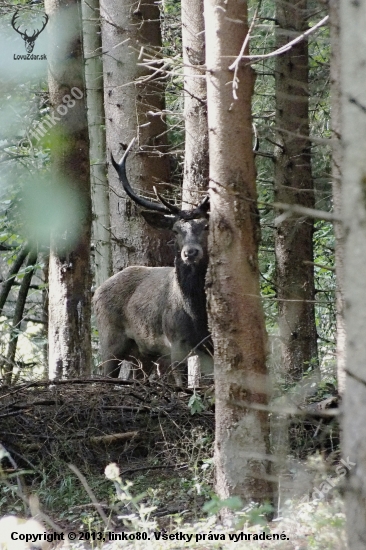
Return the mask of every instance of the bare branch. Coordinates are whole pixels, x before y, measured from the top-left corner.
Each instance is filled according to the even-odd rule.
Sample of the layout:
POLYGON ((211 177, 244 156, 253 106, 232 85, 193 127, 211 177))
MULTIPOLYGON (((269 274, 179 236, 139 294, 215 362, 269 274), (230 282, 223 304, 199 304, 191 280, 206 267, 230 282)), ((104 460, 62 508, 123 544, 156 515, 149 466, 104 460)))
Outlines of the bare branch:
POLYGON ((333 222, 341 222, 342 218, 334 213, 305 207, 298 205, 294 204, 294 205, 282 203, 273 203, 272 205, 274 209, 283 210, 284 212, 275 219, 274 224, 278 225, 286 219, 292 215, 299 217, 305 216, 310 218, 333 222))
MULTIPOLYGON (((296 44, 300 42, 306 38, 311 34, 321 27, 325 25, 328 21, 330 15, 327 15, 315 25, 288 43, 274 51, 267 54, 257 55, 241 55, 243 48, 242 49, 239 55, 233 63, 229 67, 232 71, 238 63, 243 59, 248 59, 252 60, 268 58, 276 56, 281 54, 289 50, 296 44)), ((246 41, 251 29, 249 29, 248 34, 245 40, 243 47, 246 45, 245 42, 246 41)))

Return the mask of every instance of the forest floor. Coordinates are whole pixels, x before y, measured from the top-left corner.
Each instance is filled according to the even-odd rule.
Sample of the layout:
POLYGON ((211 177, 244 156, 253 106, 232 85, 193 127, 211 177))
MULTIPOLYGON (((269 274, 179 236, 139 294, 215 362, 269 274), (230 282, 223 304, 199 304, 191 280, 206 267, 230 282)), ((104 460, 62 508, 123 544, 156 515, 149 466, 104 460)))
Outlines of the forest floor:
MULTIPOLYGON (((283 517, 269 523, 265 518, 265 510, 253 506, 235 514, 235 524, 223 527, 218 519, 220 504, 213 494, 213 459, 214 415, 210 388, 197 397, 191 389, 177 393, 170 384, 99 379, 75 380, 50 384, 42 381, 0 388, 0 451, 1 471, 0 516, 40 517, 49 533, 61 533, 66 542, 53 542, 50 547, 76 550, 87 548, 111 550, 119 548, 162 550, 190 548, 273 548, 285 550, 303 550, 307 548, 341 550, 346 548, 344 534, 344 515, 337 491, 318 501, 301 499, 285 503, 283 517), (273 541, 272 534, 282 537, 273 541)), ((5 523, 0 526, 0 550, 20 550, 32 548, 20 542, 2 542, 2 538, 11 532, 26 533, 32 529, 30 525, 6 527, 5 523)))

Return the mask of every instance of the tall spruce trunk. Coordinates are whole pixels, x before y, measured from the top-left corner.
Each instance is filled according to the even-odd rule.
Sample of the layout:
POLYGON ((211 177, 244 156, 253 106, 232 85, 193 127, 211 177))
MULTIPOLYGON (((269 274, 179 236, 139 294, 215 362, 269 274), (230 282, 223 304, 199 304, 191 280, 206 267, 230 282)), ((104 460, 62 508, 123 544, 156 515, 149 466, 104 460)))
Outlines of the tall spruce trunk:
MULTIPOLYGON (((110 162, 111 153, 119 160, 131 139, 138 136, 136 155, 130 154, 127 168, 129 179, 134 189, 153 198, 153 187, 169 180, 169 162, 167 154, 166 129, 163 111, 164 107, 164 87, 160 72, 152 79, 152 71, 140 65, 146 58, 158 56, 161 47, 160 14, 158 4, 153 0, 147 0, 142 3, 132 3, 126 0, 101 0, 102 35, 107 152, 107 158, 110 162)), ((171 234, 150 228, 138 214, 137 206, 128 199, 122 189, 116 172, 109 161, 108 176, 110 187, 110 205, 113 272, 117 272, 131 264, 152 266, 169 265, 173 262, 173 253, 166 243, 171 239, 171 234)), ((161 67, 158 61, 156 67, 161 67)))
MULTIPOLYGON (((331 112, 332 134, 332 174, 333 208, 334 213, 340 218, 342 209, 342 175, 341 171, 342 161, 341 126, 341 84, 340 79, 341 63, 340 40, 339 0, 330 0, 329 6, 330 22, 331 44, 331 60, 330 64, 331 84, 331 112)), ((338 392, 342 395, 345 388, 346 344, 344 283, 344 233, 343 224, 339 222, 334 222, 335 246, 336 288, 336 318, 337 332, 336 337, 338 392)))
POLYGON ((105 131, 104 103, 103 74, 99 8, 99 0, 82 0, 83 32, 83 46, 85 62, 85 80, 90 146, 90 178, 92 198, 93 220, 94 264, 94 277, 96 286, 99 287, 112 273, 109 200, 109 189, 106 171, 106 154, 105 131))
POLYGON ((259 230, 259 222, 256 201, 255 172, 252 145, 251 101, 254 79, 250 66, 241 61, 237 74, 237 99, 233 98, 233 71, 227 68, 239 53, 247 33, 247 3, 240 0, 205 0, 206 55, 209 141, 210 153, 210 199, 211 203, 209 249, 210 259, 207 277, 208 312, 215 352, 216 431, 215 448, 216 490, 221 499, 237 494, 246 503, 270 498, 271 490, 266 477, 268 449, 268 414, 265 410, 268 396, 265 349, 266 337, 259 288, 259 274, 257 253, 259 230))
POLYGON ((51 235, 51 243, 49 271, 49 375, 51 379, 89 374, 91 359, 90 326, 91 301, 90 250, 91 212, 88 142, 88 135, 83 74, 84 66, 82 52, 81 19, 81 8, 79 0, 46 0, 45 7, 50 19, 48 27, 51 47, 48 55, 49 65, 49 84, 50 100, 53 112, 59 119, 55 128, 54 146, 51 152, 52 160, 52 175, 59 180, 58 185, 63 186, 73 202, 78 201, 79 230, 76 237, 71 235, 66 224, 61 233, 51 235))
POLYGON ((182 196, 183 208, 190 208, 198 203, 203 193, 208 187, 209 165, 207 111, 207 92, 205 68, 205 46, 203 0, 182 0, 181 5, 183 58, 184 72, 184 105, 185 139, 184 174, 182 196))
POLYGON ((365 153, 366 133, 366 50, 363 46, 365 41, 366 4, 362 2, 340 2, 341 81, 342 131, 343 156, 342 171, 342 202, 345 242, 344 276, 345 280, 346 360, 346 386, 343 404, 343 454, 348 463, 348 473, 345 486, 345 506, 347 518, 347 536, 350 550, 364 550, 366 538, 366 379, 365 367, 366 347, 366 302, 365 283, 366 261, 366 157, 365 153))
MULTIPOLYGON (((308 369, 316 369, 318 365, 314 301, 315 297, 313 258, 313 220, 305 217, 287 218, 277 225, 275 239, 276 269, 276 281, 279 315, 279 322, 283 373, 288 382, 298 381, 308 369)), ((302 40, 288 51, 276 57, 276 126, 275 177, 275 200, 281 203, 294 204, 314 208, 314 193, 311 166, 311 153, 309 133, 308 45, 306 40, 302 40)), ((278 0, 276 4, 277 40, 278 48, 293 39, 308 28, 307 0, 301 0, 293 4, 286 1, 278 0)))
MULTIPOLYGON (((202 194, 207 192, 209 171, 208 127, 207 122, 207 87, 206 82, 205 59, 204 9, 203 0, 181 0, 182 35, 183 62, 184 78, 184 105, 185 139, 184 174, 182 192, 182 208, 187 209, 193 208, 202 198, 202 194)), ((188 387, 193 387, 200 384, 200 361, 198 355, 188 357, 188 387)))

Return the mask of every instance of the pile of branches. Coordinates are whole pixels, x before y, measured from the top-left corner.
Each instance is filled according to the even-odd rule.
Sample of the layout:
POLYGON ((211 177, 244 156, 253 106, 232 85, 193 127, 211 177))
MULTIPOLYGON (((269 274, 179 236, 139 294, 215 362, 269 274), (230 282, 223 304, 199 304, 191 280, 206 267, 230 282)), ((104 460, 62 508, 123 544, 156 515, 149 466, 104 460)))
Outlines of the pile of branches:
POLYGON ((142 460, 160 456, 161 468, 177 467, 177 456, 170 456, 167 451, 169 441, 176 443, 180 437, 184 440, 187 434, 199 427, 211 434, 214 428, 214 414, 210 409, 192 416, 188 403, 193 391, 187 390, 176 393, 171 386, 156 382, 143 382, 93 378, 46 382, 35 382, 13 386, 0 386, 0 442, 17 464, 18 468, 37 469, 47 461, 60 461, 75 464, 79 469, 101 473, 108 462, 116 462, 128 472, 134 471, 130 467, 142 460))

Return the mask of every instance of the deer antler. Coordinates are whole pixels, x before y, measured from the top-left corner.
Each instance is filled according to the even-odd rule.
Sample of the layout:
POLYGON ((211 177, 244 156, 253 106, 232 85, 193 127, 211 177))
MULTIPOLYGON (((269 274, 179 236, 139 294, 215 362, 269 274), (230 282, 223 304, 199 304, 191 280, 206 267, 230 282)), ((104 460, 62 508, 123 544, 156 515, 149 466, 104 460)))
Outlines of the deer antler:
POLYGON ((12 18, 11 24, 15 31, 19 33, 21 35, 23 39, 27 39, 33 41, 37 40, 36 39, 39 35, 44 29, 47 24, 49 18, 47 14, 44 14, 44 23, 41 29, 37 31, 35 29, 33 32, 32 36, 28 36, 27 33, 27 29, 23 32, 19 31, 20 24, 17 28, 16 25, 16 20, 19 14, 19 10, 17 10, 14 14, 12 18))
POLYGON ((16 18, 18 17, 19 13, 18 9, 14 14, 12 18, 11 24, 15 31, 22 36, 23 40, 25 35, 26 37, 26 33, 19 31, 19 26, 17 29, 15 25, 16 23, 16 18))
POLYGON ((34 41, 44 29, 47 24, 49 18, 47 14, 44 14, 45 19, 42 27, 38 32, 34 31, 32 38, 34 41))

